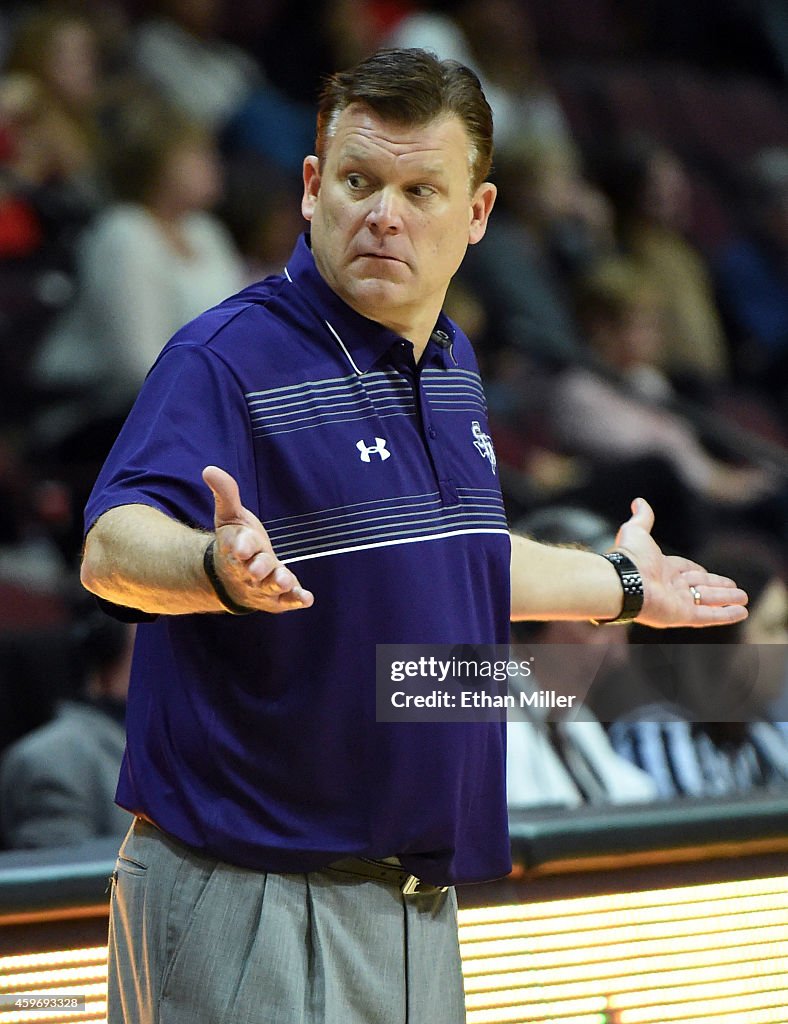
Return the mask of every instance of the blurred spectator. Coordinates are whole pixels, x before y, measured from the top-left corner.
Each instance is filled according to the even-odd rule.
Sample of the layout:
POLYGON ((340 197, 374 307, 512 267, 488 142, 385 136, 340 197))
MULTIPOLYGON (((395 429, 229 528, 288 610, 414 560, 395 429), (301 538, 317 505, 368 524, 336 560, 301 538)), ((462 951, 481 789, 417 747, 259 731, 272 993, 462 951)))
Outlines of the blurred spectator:
POLYGON ((383 0, 382 4, 375 0, 325 0, 323 16, 323 33, 332 55, 335 68, 339 69, 353 66, 383 45, 390 45, 391 34, 398 22, 411 13, 411 6, 408 0, 383 0))
POLYGON ((426 3, 402 18, 384 40, 384 45, 399 47, 420 47, 470 66, 478 75, 494 115, 496 150, 503 155, 536 145, 574 150, 574 144, 569 126, 558 101, 547 82, 540 65, 533 33, 524 5, 516 0, 487 0, 482 5, 475 0, 463 0, 451 6, 452 14, 446 13, 446 3, 426 3))
POLYGON ((66 566, 50 533, 48 520, 55 511, 56 495, 48 490, 20 451, 21 446, 0 435, 0 631, 25 624, 18 621, 20 600, 12 600, 12 591, 2 589, 16 586, 23 590, 29 616, 38 605, 43 613, 47 607, 56 609, 67 583, 66 566))
POLYGON ((500 195, 483 244, 469 250, 458 277, 468 291, 482 303, 488 325, 487 330, 497 349, 513 350, 549 366, 562 365, 582 357, 570 304, 573 279, 594 261, 609 253, 614 245, 612 213, 608 201, 582 176, 575 156, 561 147, 537 147, 497 159, 495 172, 500 195))
POLYGON ((788 148, 763 151, 749 165, 744 197, 745 231, 724 249, 717 262, 717 275, 720 299, 732 322, 738 344, 737 365, 738 371, 772 397, 788 423, 788 283, 788 148))
MULTIPOLYGON (((0 719, 0 755, 13 743, 52 720, 59 702, 73 696, 74 688, 70 665, 72 646, 65 625, 69 620, 67 602, 62 602, 59 618, 41 622, 29 605, 30 589, 25 586, 10 594, 5 583, 0 581, 0 685, 0 704, 2 708, 0 719), (17 614, 19 620, 9 622, 17 614)), ((0 848, 2 848, 2 831, 0 827, 0 848)))
POLYGON ((102 168, 104 148, 99 115, 108 99, 95 24, 82 12, 56 5, 25 8, 16 22, 6 66, 0 80, 0 338, 0 418, 14 425, 25 418, 41 397, 30 383, 29 372, 41 339, 53 319, 74 294, 74 247, 77 237, 105 198, 105 185, 102 168))
POLYGON ((502 194, 501 201, 505 210, 523 224, 539 242, 556 275, 562 279, 567 289, 571 288, 578 276, 589 269, 594 263, 616 252, 616 241, 613 209, 607 197, 585 177, 576 153, 563 147, 538 145, 496 160, 496 179, 502 194))
MULTIPOLYGON (((627 629, 605 630, 586 622, 560 622, 526 623, 512 623, 512 643, 542 646, 542 651, 535 650, 534 674, 529 689, 553 689, 558 693, 580 695, 574 707, 555 721, 548 721, 546 710, 527 706, 509 719, 507 729, 507 783, 509 807, 577 806, 583 803, 618 804, 648 801, 656 798, 656 786, 647 774, 615 753, 602 726, 584 702, 585 694, 599 679, 620 673, 627 679, 627 629), (596 650, 587 659, 579 649, 568 653, 564 645, 582 645, 596 650), (553 646, 552 650, 544 652, 544 645, 553 646), (525 712, 527 720, 517 720, 525 712)), ((614 545, 614 527, 587 509, 558 506, 544 508, 516 523, 515 531, 549 544, 578 544, 601 553, 614 545)))
POLYGON ((90 21, 72 9, 54 5, 29 12, 17 25, 5 68, 11 105, 15 113, 13 142, 16 152, 15 168, 23 179, 35 185, 66 183, 80 193, 84 202, 95 204, 101 196, 99 173, 101 138, 98 115, 101 101, 102 79, 98 35, 90 21))
POLYGON ((47 428, 57 437, 88 419, 125 412, 164 343, 173 333, 205 307, 234 293, 242 283, 240 260, 223 226, 208 212, 219 197, 222 185, 219 165, 211 141, 202 130, 171 115, 154 117, 141 113, 138 125, 131 118, 124 137, 117 142, 111 167, 116 202, 110 205, 87 231, 81 242, 79 258, 79 288, 77 298, 47 339, 37 364, 37 378, 44 385, 77 391, 79 400, 51 420, 47 428))
POLYGON ((575 469, 569 460, 550 450, 552 441, 546 400, 550 393, 550 378, 556 368, 583 361, 585 357, 571 309, 572 284, 588 265, 608 254, 615 243, 610 203, 583 177, 575 155, 560 147, 539 147, 502 157, 495 163, 499 197, 482 246, 470 247, 456 280, 483 310, 482 330, 470 330, 485 374, 488 400, 503 464, 527 472, 532 487, 548 496, 574 483, 575 469))
POLYGON ((736 579, 749 595, 749 616, 743 622, 698 636, 687 631, 677 631, 679 639, 715 645, 748 645, 757 667, 747 698, 747 709, 751 715, 775 719, 770 709, 787 695, 784 691, 788 681, 788 589, 786 585, 786 563, 779 550, 765 536, 736 533, 719 535, 708 540, 698 552, 697 557, 710 559, 719 573, 736 579))
MULTIPOLYGON (((657 368, 667 333, 663 326, 664 302, 651 277, 630 260, 616 259, 604 262, 588 274, 579 288, 578 317, 592 348, 610 375, 587 368, 570 368, 558 376, 552 398, 552 420, 555 436, 566 449, 593 459, 598 464, 614 466, 618 475, 634 482, 627 473, 636 460, 652 459, 652 482, 639 476, 637 493, 659 491, 659 476, 669 472, 684 490, 684 504, 710 506, 744 509, 772 496, 778 484, 762 469, 723 462, 705 448, 690 423, 662 403, 671 397, 670 385, 657 368), (625 389, 617 381, 630 383, 625 389)), ((662 523, 676 516, 676 507, 663 510, 662 523)))
POLYGON ((124 718, 134 628, 117 622, 95 610, 82 619, 75 629, 75 646, 84 681, 81 699, 63 702, 53 720, 9 746, 0 763, 0 823, 4 844, 10 848, 55 847, 101 836, 114 836, 120 839, 130 824, 130 815, 114 803, 115 788, 125 744, 124 718))
POLYGON ((2 175, 0 179, 0 259, 23 258, 36 254, 44 242, 44 228, 41 214, 37 208, 36 192, 53 183, 68 181, 74 171, 82 165, 85 153, 65 120, 55 107, 48 105, 42 86, 31 76, 19 74, 7 74, 0 79, 0 144, 2 156, 2 175))
POLYGON ((143 22, 136 31, 133 47, 133 58, 140 71, 156 83, 166 97, 196 121, 211 131, 219 130, 241 106, 251 91, 260 82, 260 75, 254 61, 241 49, 224 42, 216 35, 221 8, 220 0, 160 0, 158 15, 143 22))
POLYGON ((662 295, 666 320, 664 342, 658 355, 661 366, 671 377, 704 384, 712 389, 727 377, 728 369, 727 345, 713 295, 710 273, 702 256, 685 237, 690 221, 692 194, 691 183, 678 157, 666 148, 642 137, 626 140, 607 160, 607 165, 602 171, 602 181, 613 202, 616 212, 620 245, 652 279, 662 295))
POLYGON ((250 282, 258 281, 273 273, 280 273, 289 258, 296 241, 305 226, 300 212, 301 180, 258 156, 249 155, 230 160, 227 165, 225 194, 217 212, 228 228, 245 264, 245 279, 250 282))
POLYGON ((788 599, 778 553, 766 543, 740 535, 713 538, 697 553, 723 575, 733 575, 750 596, 750 616, 743 622, 713 630, 672 629, 654 636, 652 632, 633 626, 632 639, 639 644, 639 667, 651 685, 652 700, 622 716, 610 729, 611 740, 622 755, 649 771, 657 782, 662 796, 687 795, 703 796, 746 792, 758 787, 788 786, 788 741, 771 721, 785 694, 788 666, 788 599))
POLYGON ((299 171, 304 155, 311 150, 314 136, 314 111, 310 106, 293 101, 273 87, 245 51, 220 39, 217 31, 223 8, 222 0, 159 0, 159 15, 142 23, 137 32, 131 54, 139 71, 157 85, 167 99, 212 133, 221 133, 232 151, 252 151, 262 154, 289 170, 299 171))

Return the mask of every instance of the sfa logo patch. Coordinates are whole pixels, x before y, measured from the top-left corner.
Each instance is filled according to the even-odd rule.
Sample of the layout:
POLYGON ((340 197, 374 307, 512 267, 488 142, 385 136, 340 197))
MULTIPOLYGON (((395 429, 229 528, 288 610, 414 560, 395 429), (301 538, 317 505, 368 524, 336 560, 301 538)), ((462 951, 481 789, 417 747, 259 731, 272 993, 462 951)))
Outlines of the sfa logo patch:
POLYGON ((491 466, 491 470, 494 474, 496 470, 497 461, 492 441, 490 436, 482 431, 479 421, 473 421, 472 426, 472 432, 474 439, 474 445, 479 452, 481 456, 489 461, 491 466))

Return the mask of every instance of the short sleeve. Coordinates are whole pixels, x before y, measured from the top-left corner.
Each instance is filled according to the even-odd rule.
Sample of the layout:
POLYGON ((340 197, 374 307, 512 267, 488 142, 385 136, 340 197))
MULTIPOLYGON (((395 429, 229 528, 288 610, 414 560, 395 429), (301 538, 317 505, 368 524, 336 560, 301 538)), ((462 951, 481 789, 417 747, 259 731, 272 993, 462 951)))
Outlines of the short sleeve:
POLYGON ((213 499, 200 474, 206 465, 218 465, 238 480, 242 502, 254 510, 259 506, 248 410, 240 383, 223 358, 204 345, 181 343, 167 346, 150 373, 98 477, 85 511, 85 533, 110 508, 130 504, 146 504, 187 525, 207 529, 213 529, 213 499))

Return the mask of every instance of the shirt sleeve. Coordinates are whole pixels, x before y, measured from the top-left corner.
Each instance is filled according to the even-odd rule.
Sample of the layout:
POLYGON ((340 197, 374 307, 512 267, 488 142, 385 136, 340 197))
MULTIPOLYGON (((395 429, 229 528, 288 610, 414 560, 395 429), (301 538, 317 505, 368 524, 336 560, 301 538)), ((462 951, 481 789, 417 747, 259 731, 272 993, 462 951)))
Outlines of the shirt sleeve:
POLYGON ((146 504, 185 524, 209 530, 213 528, 213 497, 200 476, 205 465, 218 465, 237 479, 243 503, 256 513, 259 505, 248 409, 241 386, 224 359, 207 346, 182 342, 168 345, 152 369, 100 473, 85 510, 85 533, 108 509, 129 504, 146 504))

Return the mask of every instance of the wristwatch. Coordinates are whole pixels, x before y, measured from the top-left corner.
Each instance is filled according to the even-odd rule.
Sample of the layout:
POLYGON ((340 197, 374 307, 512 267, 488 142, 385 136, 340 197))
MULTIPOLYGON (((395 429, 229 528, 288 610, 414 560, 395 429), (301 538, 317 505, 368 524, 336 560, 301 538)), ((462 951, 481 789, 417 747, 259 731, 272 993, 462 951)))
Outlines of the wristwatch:
POLYGON ((252 614, 256 609, 249 608, 240 604, 233 599, 228 592, 216 569, 214 558, 215 538, 210 541, 205 550, 203 558, 203 565, 204 571, 215 593, 223 607, 233 615, 241 615, 252 614))
POLYGON ((614 551, 601 555, 614 566, 619 577, 623 592, 623 598, 622 607, 617 617, 609 620, 590 620, 595 625, 610 625, 627 623, 635 619, 642 609, 644 598, 644 591, 643 582, 640 572, 629 557, 618 551, 614 551))

